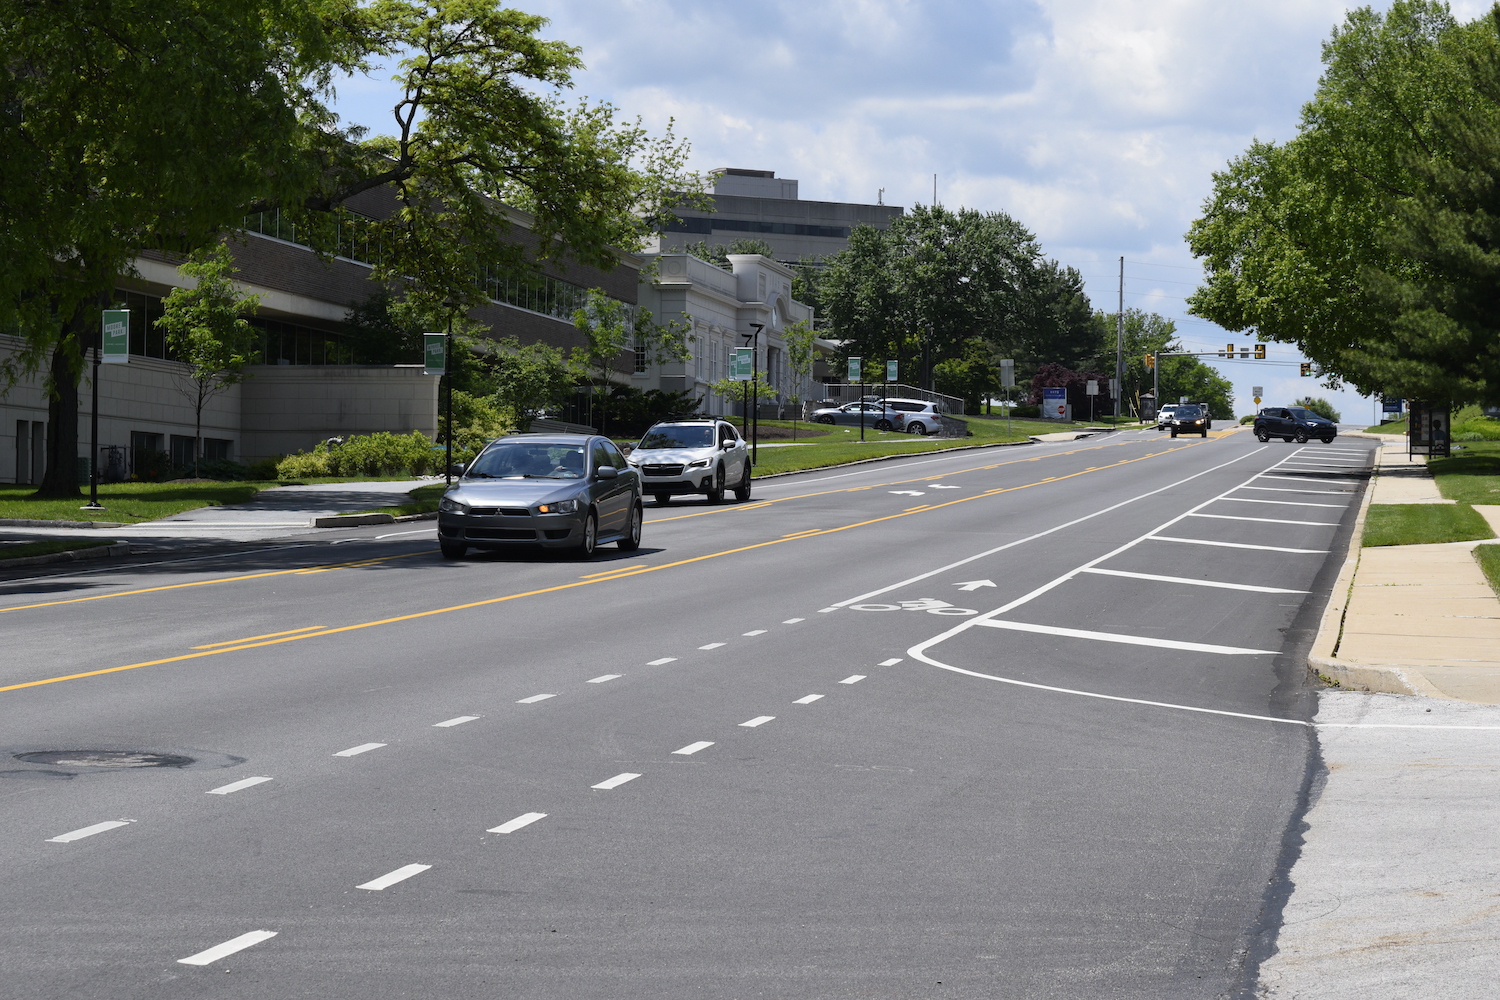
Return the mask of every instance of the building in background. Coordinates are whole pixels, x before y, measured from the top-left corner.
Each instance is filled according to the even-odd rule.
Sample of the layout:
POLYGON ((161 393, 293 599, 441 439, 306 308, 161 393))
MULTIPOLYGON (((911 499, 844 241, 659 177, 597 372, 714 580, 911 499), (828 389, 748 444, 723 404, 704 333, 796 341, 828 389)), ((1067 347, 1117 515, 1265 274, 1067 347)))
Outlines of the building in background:
POLYGON ((776 178, 774 171, 723 167, 714 186, 714 211, 707 212, 684 208, 675 211, 680 220, 659 235, 658 252, 667 252, 700 242, 721 246, 738 239, 758 239, 772 245, 777 261, 796 263, 806 257, 822 259, 847 248, 851 231, 862 224, 885 230, 904 212, 903 207, 821 201, 799 200, 797 179, 776 178))

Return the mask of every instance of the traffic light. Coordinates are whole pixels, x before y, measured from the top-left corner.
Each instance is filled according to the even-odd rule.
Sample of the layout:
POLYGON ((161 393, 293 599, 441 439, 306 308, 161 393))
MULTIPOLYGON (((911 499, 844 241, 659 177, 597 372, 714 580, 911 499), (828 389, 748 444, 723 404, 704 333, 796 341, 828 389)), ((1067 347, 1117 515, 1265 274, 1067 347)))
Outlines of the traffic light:
POLYGON ((1309 377, 1313 375, 1313 364, 1308 362, 1303 362, 1300 366, 1300 375, 1304 377, 1309 377))
POLYGON ((1266 359, 1266 347, 1264 343, 1257 343, 1254 347, 1254 357, 1257 359, 1266 359))
POLYGON ((1148 371, 1154 370, 1156 366, 1156 356, 1153 354, 1145 354, 1145 366, 1148 371))
POLYGON ((1231 359, 1235 357, 1235 346, 1233 343, 1229 343, 1226 347, 1226 356, 1231 359))

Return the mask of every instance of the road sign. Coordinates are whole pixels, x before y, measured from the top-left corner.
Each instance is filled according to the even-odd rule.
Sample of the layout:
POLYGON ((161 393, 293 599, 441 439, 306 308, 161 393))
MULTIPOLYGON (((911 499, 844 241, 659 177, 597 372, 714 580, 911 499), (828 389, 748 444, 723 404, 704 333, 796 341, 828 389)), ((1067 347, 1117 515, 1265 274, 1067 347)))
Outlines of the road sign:
POLYGON ((1091 380, 1086 380, 1085 394, 1091 396, 1097 396, 1099 393, 1099 384, 1097 380, 1091 380))
POLYGON ((1252 389, 1252 395, 1257 398, 1258 402, 1259 397, 1263 396, 1263 387, 1259 386, 1254 386, 1252 389))
POLYGON ((900 364, 896 361, 886 361, 886 382, 895 382, 899 380, 898 373, 900 364))
POLYGON ((1119 386, 1119 381, 1116 377, 1109 380, 1109 389, 1111 398, 1117 398, 1119 394, 1118 390, 1119 386))
POLYGON ((424 374, 441 376, 445 374, 446 368, 446 349, 447 335, 440 333, 427 333, 423 335, 424 341, 424 374))
POLYGON ((862 359, 858 357, 851 357, 848 361, 848 382, 853 383, 858 383, 862 381, 861 374, 861 363, 862 359))
POLYGON ((1002 387, 1009 388, 1015 386, 1015 380, 1014 359, 1001 359, 999 363, 1001 372, 1002 387))
POLYGON ((130 314, 128 310, 103 310, 102 315, 102 356, 100 360, 104 363, 128 363, 129 347, 129 326, 130 314))
POLYGON ((731 365, 730 379, 737 381, 751 381, 754 373, 754 349, 749 347, 736 348, 731 365))

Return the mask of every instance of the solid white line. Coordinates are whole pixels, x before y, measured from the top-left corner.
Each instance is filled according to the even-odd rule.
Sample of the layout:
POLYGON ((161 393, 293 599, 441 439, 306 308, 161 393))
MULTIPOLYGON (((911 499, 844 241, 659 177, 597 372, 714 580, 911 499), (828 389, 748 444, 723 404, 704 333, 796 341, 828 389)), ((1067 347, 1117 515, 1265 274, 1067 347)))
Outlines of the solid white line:
POLYGON ((209 790, 206 794, 226 795, 241 790, 272 780, 269 776, 256 776, 243 779, 209 790))
POLYGON ((491 833, 508 834, 521 829, 547 816, 549 814, 537 812, 529 812, 486 831, 491 833))
POLYGON ((627 772, 615 776, 592 786, 593 789, 606 790, 610 790, 642 776, 641 774, 627 772))
POLYGON ((414 864, 409 864, 380 877, 358 885, 356 888, 374 891, 380 891, 430 869, 432 865, 414 864))
POLYGON ((556 695, 551 693, 544 693, 517 700, 517 704, 532 704, 556 697, 556 695))
POLYGON ((381 540, 392 537, 397 537, 407 535, 429 533, 435 531, 435 525, 426 528, 385 534, 376 536, 374 540, 381 540))
POLYGON ((691 755, 710 746, 714 745, 714 741, 698 741, 671 752, 676 755, 691 755))
POLYGON ((1241 516, 1201 513, 1196 513, 1190 516, 1202 518, 1222 519, 1264 523, 1316 526, 1338 527, 1338 522, 1320 522, 1241 516))
POLYGON ((659 666, 667 664, 676 660, 674 657, 664 657, 653 661, 649 661, 646 665, 655 666, 659 666))
POLYGON ((697 648, 701 650, 712 650, 727 645, 722 642, 717 642, 715 643, 710 643, 697 648))
POLYGON ((1228 502, 1251 502, 1255 503, 1341 509, 1347 507, 1347 504, 1333 504, 1299 501, 1268 500, 1256 498, 1243 498, 1226 496, 1218 499, 1228 502))
POLYGON ((766 633, 767 630, 763 629, 758 629, 741 634, 745 637, 751 637, 766 633))
POLYGON ((795 700, 794 700, 793 704, 803 705, 812 703, 823 698, 824 696, 820 694, 811 694, 795 700))
POLYGON ((989 619, 976 622, 982 626, 1018 631, 1153 647, 1230 655, 1275 655, 1278 651, 1227 646, 1085 630, 1073 629, 999 619, 989 619))
POLYGON ((1316 482, 1334 484, 1348 484, 1352 481, 1348 479, 1343 479, 1337 480, 1298 476, 1285 475, 1268 472, 1260 475, 1254 478, 1271 478, 1290 479, 1294 481, 1307 482, 1316 482))
POLYGON ((762 725, 767 722, 774 720, 775 716, 759 716, 739 724, 741 727, 754 728, 762 725))
POLYGON ((333 754, 334 756, 343 757, 351 757, 388 745, 383 743, 365 743, 333 754))
POLYGON ((1183 538, 1168 536, 1151 535, 1148 540, 1231 548, 1248 550, 1271 551, 1296 554, 1327 554, 1329 550, 1317 550, 1259 545, 1212 540, 1183 538))
POLYGON ((822 609, 828 612, 842 607, 863 602, 891 591, 896 590, 949 571, 969 563, 1072 527, 1091 519, 1111 512, 1135 502, 1176 487, 1265 451, 1269 448, 1264 445, 1249 453, 1154 490, 1147 492, 1073 520, 1020 539, 1015 540, 902 581, 840 602, 832 608, 822 609))
POLYGON ((102 822, 48 839, 46 842, 63 843, 68 843, 124 826, 129 825, 134 820, 117 820, 102 822))
POLYGON ((1307 494, 1328 495, 1350 495, 1354 492, 1350 490, 1333 491, 1313 490, 1304 490, 1289 488, 1284 488, 1249 486, 1242 486, 1237 489, 1248 490, 1278 492, 1287 492, 1307 494))
POLYGON ((788 620, 783 621, 782 624, 794 624, 799 623, 805 620, 804 618, 793 618, 788 620))
MULTIPOLYGON (((841 604, 830 607, 827 607, 819 610, 819 613, 827 613, 832 612, 838 610, 841 605, 848 602, 841 602, 841 604)), ((858 600, 857 598, 853 600, 858 600)))
POLYGON ((263 930, 256 930, 241 935, 220 944, 178 961, 177 963, 198 966, 204 966, 274 937, 279 932, 263 930))
POLYGON ((880 663, 879 666, 892 666, 898 664, 903 661, 903 658, 890 658, 880 663))
POLYGON ((866 675, 854 674, 838 682, 841 684, 854 684, 866 678, 866 675))
POLYGON ((621 677, 624 675, 616 674, 606 674, 588 680, 587 683, 594 684, 604 683, 621 677))
POLYGON ((481 717, 469 715, 465 715, 446 720, 432 725, 435 728, 445 728, 457 726, 471 721, 475 721, 481 717))
POLYGON ((1253 592, 1290 594, 1311 593, 1305 591, 1185 578, 1161 575, 1114 570, 1097 567, 1092 567, 1082 571, 1088 573, 1182 584, 1253 592))

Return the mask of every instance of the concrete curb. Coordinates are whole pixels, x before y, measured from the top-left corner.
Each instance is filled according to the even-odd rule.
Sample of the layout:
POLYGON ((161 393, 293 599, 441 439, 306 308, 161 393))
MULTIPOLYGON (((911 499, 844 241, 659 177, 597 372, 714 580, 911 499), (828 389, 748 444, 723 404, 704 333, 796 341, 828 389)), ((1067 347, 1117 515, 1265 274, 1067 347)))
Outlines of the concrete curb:
MULTIPOLYGON (((1392 665, 1350 663, 1336 658, 1347 610, 1352 597, 1352 589, 1362 553, 1362 537, 1368 511, 1375 491, 1373 478, 1365 493, 1350 539, 1350 552, 1337 577, 1318 631, 1308 655, 1308 671, 1338 683, 1338 687, 1353 690, 1428 697, 1449 700, 1453 699, 1439 691, 1412 668, 1392 665)), ((1355 432, 1348 435, 1379 439, 1377 435, 1355 432)))
POLYGON ((116 528, 130 526, 126 523, 118 522, 27 519, 0 519, 0 526, 17 527, 44 527, 74 529, 116 528))
POLYGON ((432 511, 406 515, 399 515, 394 518, 394 523, 405 523, 417 521, 436 520, 438 516, 438 511, 432 511))
POLYGON ((369 525, 381 525, 394 523, 396 519, 393 515, 386 513, 368 513, 360 514, 331 515, 311 518, 309 523, 312 528, 327 528, 350 527, 369 525))
POLYGON ((130 553, 131 548, 129 542, 116 542, 106 546, 94 546, 87 548, 33 556, 8 559, 0 559, 0 568, 24 567, 64 562, 79 561, 124 556, 130 553))

